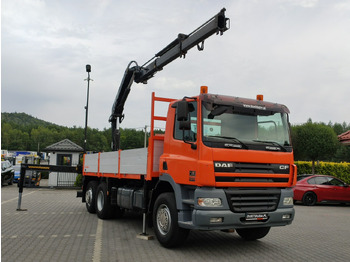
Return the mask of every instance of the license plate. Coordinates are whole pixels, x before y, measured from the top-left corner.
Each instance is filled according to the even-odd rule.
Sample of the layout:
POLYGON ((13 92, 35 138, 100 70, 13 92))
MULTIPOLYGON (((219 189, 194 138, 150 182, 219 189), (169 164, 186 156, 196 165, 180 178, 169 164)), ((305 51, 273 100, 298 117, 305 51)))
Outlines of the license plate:
POLYGON ((249 213, 251 214, 246 214, 246 218, 245 216, 246 221, 264 221, 268 220, 269 217, 268 216, 266 213, 249 213))

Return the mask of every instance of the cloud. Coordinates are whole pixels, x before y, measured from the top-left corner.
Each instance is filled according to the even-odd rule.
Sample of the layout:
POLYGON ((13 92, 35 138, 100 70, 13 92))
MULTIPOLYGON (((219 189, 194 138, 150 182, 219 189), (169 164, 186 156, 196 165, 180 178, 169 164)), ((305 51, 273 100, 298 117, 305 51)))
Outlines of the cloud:
POLYGON ((198 95, 200 85, 209 85, 209 92, 253 98, 259 93, 263 93, 266 100, 285 104, 291 109, 291 121, 297 123, 305 122, 310 116, 315 121, 348 122, 348 104, 350 76, 350 50, 348 46, 350 39, 350 5, 348 1, 300 1, 294 0, 242 1, 172 1, 164 5, 163 1, 153 0, 142 2, 134 0, 126 1, 32 1, 4 0, 2 4, 2 111, 26 112, 44 120, 68 126, 84 126, 86 95, 85 64, 92 65, 89 106, 89 126, 101 129, 109 126, 108 120, 113 102, 126 66, 131 60, 135 60, 141 65, 177 37, 178 33, 189 33, 226 6, 231 28, 221 36, 213 36, 205 40, 205 51, 190 50, 185 59, 179 59, 168 65, 145 85, 134 84, 125 108, 124 127, 141 127, 149 124, 150 97, 153 90, 160 96, 176 98, 198 95))

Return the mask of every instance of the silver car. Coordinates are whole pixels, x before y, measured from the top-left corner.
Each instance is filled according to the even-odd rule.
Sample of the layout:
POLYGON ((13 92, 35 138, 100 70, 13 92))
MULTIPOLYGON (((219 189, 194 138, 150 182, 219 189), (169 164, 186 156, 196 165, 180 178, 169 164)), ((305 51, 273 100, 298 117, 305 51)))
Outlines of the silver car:
POLYGON ((11 163, 7 160, 5 161, 1 161, 1 186, 5 184, 11 185, 13 184, 14 176, 14 172, 15 172, 13 167, 11 163))

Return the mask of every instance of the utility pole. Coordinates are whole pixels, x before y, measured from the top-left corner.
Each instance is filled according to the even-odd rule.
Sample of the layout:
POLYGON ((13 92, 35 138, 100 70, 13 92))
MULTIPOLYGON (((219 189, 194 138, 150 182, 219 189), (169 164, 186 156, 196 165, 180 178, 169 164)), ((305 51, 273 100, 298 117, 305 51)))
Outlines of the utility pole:
POLYGON ((85 108, 86 113, 85 116, 85 130, 84 147, 84 153, 86 153, 87 147, 87 130, 88 116, 88 112, 89 94, 89 84, 90 80, 92 81, 94 80, 90 79, 91 66, 90 65, 86 65, 86 71, 88 74, 88 78, 83 80, 88 82, 87 91, 87 100, 85 108))
POLYGON ((145 125, 144 130, 144 134, 145 132, 144 137, 144 148, 148 147, 147 146, 147 125, 145 125))

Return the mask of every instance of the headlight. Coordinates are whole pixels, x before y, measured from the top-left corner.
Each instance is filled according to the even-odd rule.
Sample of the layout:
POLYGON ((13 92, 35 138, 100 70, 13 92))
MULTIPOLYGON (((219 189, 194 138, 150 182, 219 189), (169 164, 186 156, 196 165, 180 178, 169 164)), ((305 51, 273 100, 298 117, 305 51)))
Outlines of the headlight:
POLYGON ((222 206, 222 202, 220 198, 198 198, 197 201, 198 205, 204 207, 218 207, 222 206))
POLYGON ((283 204, 286 205, 293 205, 293 197, 285 197, 283 200, 283 204))

